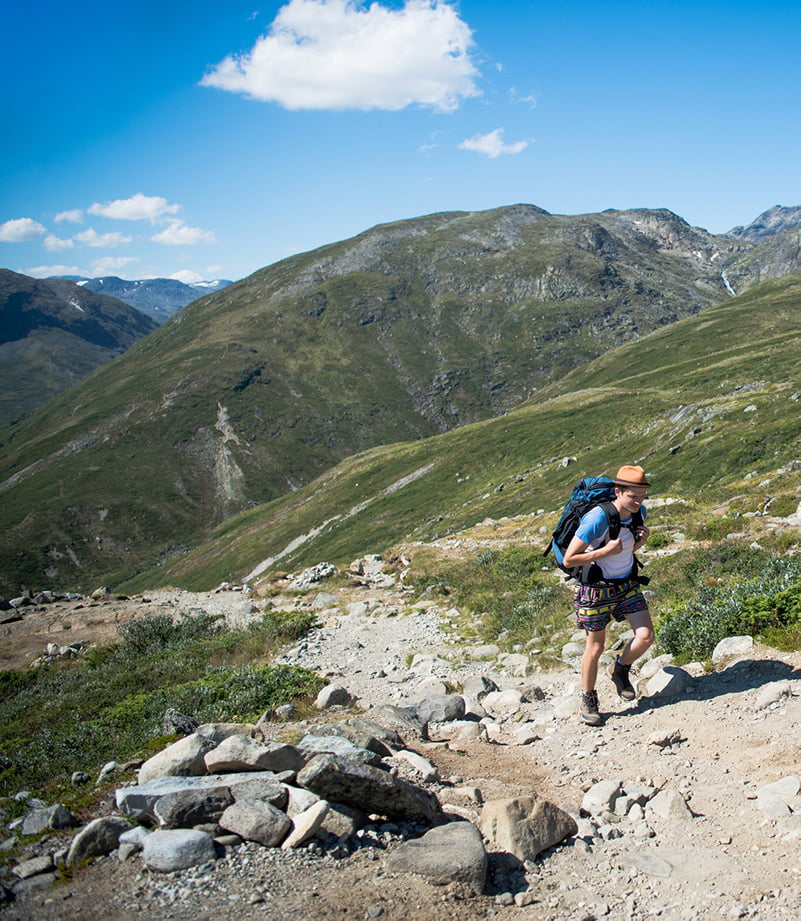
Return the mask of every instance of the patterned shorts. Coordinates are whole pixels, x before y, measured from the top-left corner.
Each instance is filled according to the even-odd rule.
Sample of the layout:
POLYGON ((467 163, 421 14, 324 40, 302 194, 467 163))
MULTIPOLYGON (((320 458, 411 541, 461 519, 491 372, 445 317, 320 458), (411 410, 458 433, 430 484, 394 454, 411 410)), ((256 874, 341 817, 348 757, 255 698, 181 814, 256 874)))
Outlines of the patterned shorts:
POLYGON ((577 625, 586 631, 593 632, 604 630, 613 618, 617 621, 621 621, 629 615, 648 610, 647 602, 640 589, 639 583, 630 581, 613 584, 578 585, 574 593, 573 604, 577 625))

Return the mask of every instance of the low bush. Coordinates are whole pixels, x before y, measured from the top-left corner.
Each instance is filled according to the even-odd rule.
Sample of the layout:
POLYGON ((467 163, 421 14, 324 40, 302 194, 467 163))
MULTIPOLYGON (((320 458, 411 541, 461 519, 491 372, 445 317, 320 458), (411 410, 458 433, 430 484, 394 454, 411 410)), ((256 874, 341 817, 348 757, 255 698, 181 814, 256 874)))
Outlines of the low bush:
POLYGON ((569 594, 554 580, 552 571, 543 572, 542 551, 522 544, 508 546, 500 550, 480 550, 472 557, 456 560, 427 558, 422 567, 413 574, 418 589, 431 591, 432 586, 446 586, 454 604, 465 614, 481 620, 481 637, 488 642, 498 642, 507 647, 525 643, 536 634, 564 631, 567 623, 566 615, 571 611, 569 594))
POLYGON ((200 722, 254 721, 266 710, 288 701, 300 702, 316 694, 323 682, 311 672, 288 666, 273 666, 263 663, 279 645, 300 637, 315 623, 313 615, 270 611, 262 620, 242 629, 227 628, 223 620, 204 613, 174 619, 161 614, 121 625, 117 644, 94 650, 83 660, 63 661, 24 673, 0 672, 0 796, 53 784, 66 784, 74 770, 96 773, 109 760, 129 760, 162 732, 162 716, 171 707, 200 722))
MULTIPOLYGON (((661 648, 685 660, 691 658, 701 659, 708 658, 720 640, 731 635, 761 635, 769 633, 774 644, 788 642, 790 635, 796 635, 801 624, 801 559, 786 557, 767 557, 754 575, 745 578, 738 565, 728 568, 724 575, 720 571, 714 584, 709 579, 697 585, 692 597, 676 604, 661 616, 657 629, 658 644, 661 648)), ((742 565, 749 557, 752 563, 756 559, 741 549, 737 562, 742 565)), ((696 560, 692 560, 693 566, 687 570, 697 579, 696 560)))

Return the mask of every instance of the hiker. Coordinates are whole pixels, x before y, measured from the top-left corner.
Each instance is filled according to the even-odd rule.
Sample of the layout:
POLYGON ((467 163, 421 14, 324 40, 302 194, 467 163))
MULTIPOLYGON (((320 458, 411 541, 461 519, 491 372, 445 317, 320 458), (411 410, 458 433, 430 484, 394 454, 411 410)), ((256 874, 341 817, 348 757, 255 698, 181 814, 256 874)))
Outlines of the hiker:
POLYGON ((609 667, 608 672, 620 697, 628 701, 636 699, 636 692, 630 681, 629 674, 631 666, 655 642, 651 617, 637 577, 637 566, 634 554, 646 542, 649 532, 644 523, 645 509, 642 505, 650 485, 641 466, 622 466, 614 479, 614 505, 620 516, 620 533, 615 539, 607 540, 609 528, 608 517, 600 505, 584 514, 565 552, 564 565, 571 567, 583 567, 594 562, 600 569, 600 580, 589 583, 578 582, 574 594, 574 605, 577 625, 586 631, 586 645, 581 661, 581 674, 583 691, 580 713, 583 722, 595 726, 601 725, 596 684, 599 660, 605 648, 606 628, 613 618, 618 621, 627 619, 634 633, 626 648, 609 667))

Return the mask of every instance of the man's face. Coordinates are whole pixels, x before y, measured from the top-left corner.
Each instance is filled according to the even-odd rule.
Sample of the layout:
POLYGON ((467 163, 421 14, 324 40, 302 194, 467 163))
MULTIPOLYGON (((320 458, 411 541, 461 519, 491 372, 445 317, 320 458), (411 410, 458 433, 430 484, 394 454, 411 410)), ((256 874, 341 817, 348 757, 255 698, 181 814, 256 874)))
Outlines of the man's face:
POLYGON ((647 489, 643 488, 632 488, 626 487, 624 488, 617 488, 616 491, 621 500, 621 504, 623 509, 631 513, 638 511, 642 503, 647 497, 647 489))

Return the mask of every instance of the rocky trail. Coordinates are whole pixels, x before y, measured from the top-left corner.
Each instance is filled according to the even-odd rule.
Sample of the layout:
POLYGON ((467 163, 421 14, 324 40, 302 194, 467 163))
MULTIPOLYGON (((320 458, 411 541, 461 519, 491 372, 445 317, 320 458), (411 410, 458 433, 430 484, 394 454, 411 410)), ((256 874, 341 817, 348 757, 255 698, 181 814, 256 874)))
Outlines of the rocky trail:
MULTIPOLYGON (((801 901, 801 737, 801 653, 783 654, 741 638, 720 651, 711 673, 698 666, 675 667, 665 658, 641 664, 638 702, 621 702, 606 676, 598 682, 604 725, 594 729, 578 721, 578 645, 567 644, 560 668, 540 669, 536 647, 506 655, 459 634, 459 614, 440 596, 412 603, 400 585, 379 577, 345 589, 327 589, 324 581, 301 596, 272 599, 274 604, 311 606, 318 614, 318 627, 280 659, 312 669, 356 699, 350 707, 321 709, 320 719, 332 721, 352 713, 368 716, 382 706, 413 707, 425 699, 461 692, 466 700, 467 718, 431 723, 427 737, 404 736, 407 749, 422 758, 397 759, 402 774, 436 795, 445 812, 479 825, 485 802, 537 794, 575 818, 577 833, 523 862, 487 843, 489 869, 482 893, 393 868, 389 856, 418 830, 397 822, 375 821, 346 841, 316 840, 290 851, 247 843, 225 847, 224 856, 191 869, 158 874, 133 855, 124 860, 117 851, 75 870, 67 879, 37 883, 33 875, 0 912, 9 921, 74 921, 96 917, 106 921, 248 919, 388 918, 427 921, 496 917, 527 921, 625 921, 747 918, 768 921, 797 918, 801 901)), ((21 621, 4 625, 4 668, 18 655, 42 654, 47 643, 90 642, 107 634, 117 622, 149 613, 212 610, 243 624, 258 608, 245 594, 231 591, 214 593, 159 592, 148 597, 102 602, 81 612, 74 601, 27 614, 21 621)), ((312 721, 268 724, 273 737, 302 732, 312 721)))

